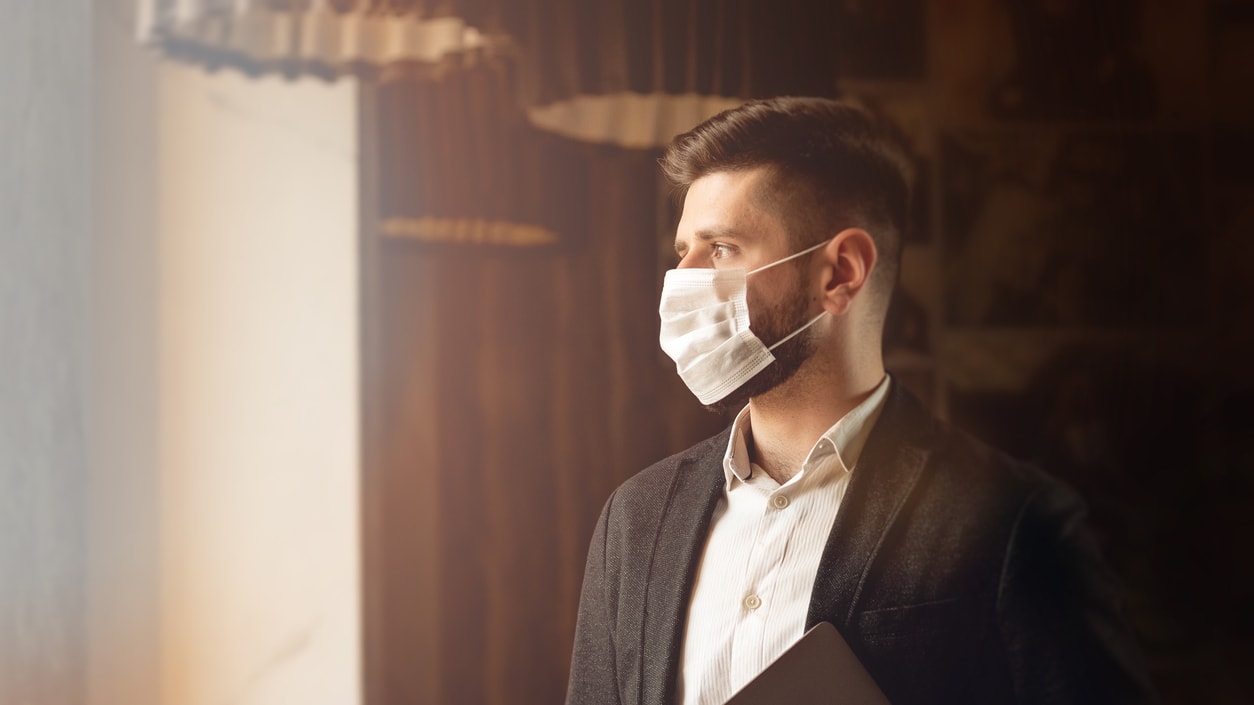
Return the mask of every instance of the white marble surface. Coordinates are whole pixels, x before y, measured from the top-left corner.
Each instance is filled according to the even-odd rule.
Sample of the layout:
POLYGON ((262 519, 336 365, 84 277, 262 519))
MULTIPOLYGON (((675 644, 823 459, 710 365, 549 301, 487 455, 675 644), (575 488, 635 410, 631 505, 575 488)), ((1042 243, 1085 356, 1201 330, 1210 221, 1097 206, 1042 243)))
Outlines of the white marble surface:
POLYGON ((158 128, 159 220, 159 348, 162 703, 174 705, 350 705, 360 701, 360 656, 357 482, 357 250, 355 86, 348 82, 249 80, 230 70, 210 75, 192 68, 164 63, 159 72, 158 128))

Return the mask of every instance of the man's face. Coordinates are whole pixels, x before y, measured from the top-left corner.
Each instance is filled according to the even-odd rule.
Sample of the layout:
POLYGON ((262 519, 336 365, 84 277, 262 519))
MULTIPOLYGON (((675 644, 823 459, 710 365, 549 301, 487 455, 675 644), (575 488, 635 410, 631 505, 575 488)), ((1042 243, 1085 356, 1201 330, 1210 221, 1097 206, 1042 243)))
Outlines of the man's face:
MULTIPOLYGON (((765 188, 769 173, 764 168, 732 172, 715 172, 694 181, 687 193, 674 245, 680 257, 679 268, 741 268, 750 271, 793 254, 793 245, 782 221, 766 205, 765 188)), ((809 260, 804 257, 748 276, 747 296, 751 331, 769 347, 802 326, 814 315, 806 289, 809 260)), ((718 413, 741 408, 751 398, 769 391, 788 379, 813 354, 815 346, 812 329, 789 340, 773 351, 776 361, 722 400, 705 407, 718 413)))

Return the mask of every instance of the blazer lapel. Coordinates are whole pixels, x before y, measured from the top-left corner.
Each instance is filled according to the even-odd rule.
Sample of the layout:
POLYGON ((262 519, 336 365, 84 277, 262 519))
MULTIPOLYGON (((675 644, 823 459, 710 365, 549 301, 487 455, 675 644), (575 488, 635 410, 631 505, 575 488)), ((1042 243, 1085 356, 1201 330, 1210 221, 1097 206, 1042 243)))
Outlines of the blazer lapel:
POLYGON ((725 480, 722 465, 723 450, 727 447, 728 431, 712 440, 711 450, 684 460, 677 468, 659 524, 650 560, 641 636, 640 694, 642 705, 667 705, 674 700, 687 607, 712 513, 722 493, 725 480))
POLYGON ((934 442, 935 421, 918 400, 893 380, 889 396, 852 475, 849 488, 833 526, 821 559, 807 615, 807 629, 820 621, 829 621, 842 631, 847 628, 860 597, 862 585, 892 525, 922 474, 934 442))

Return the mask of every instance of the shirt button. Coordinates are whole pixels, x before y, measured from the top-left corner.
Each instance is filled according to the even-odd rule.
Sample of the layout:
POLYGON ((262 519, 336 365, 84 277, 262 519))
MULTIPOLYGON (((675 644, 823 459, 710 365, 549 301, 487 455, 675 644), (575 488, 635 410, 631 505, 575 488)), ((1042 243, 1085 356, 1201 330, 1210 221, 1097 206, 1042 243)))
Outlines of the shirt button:
POLYGON ((778 509, 783 509, 787 507, 790 501, 787 496, 778 494, 770 499, 773 506, 778 509))
POLYGON ((759 596, 752 594, 744 598, 743 604, 746 609, 755 610, 759 608, 762 602, 759 596))

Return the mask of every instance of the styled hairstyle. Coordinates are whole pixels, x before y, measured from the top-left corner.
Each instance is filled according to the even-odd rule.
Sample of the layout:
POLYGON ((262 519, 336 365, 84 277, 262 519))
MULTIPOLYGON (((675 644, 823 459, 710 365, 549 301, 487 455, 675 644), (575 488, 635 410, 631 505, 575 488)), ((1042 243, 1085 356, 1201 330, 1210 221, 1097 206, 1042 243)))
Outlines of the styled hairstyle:
POLYGON ((848 226, 866 229, 876 246, 879 260, 871 275, 871 288, 882 292, 884 309, 895 283, 909 214, 913 168, 900 132, 865 109, 830 99, 799 97, 783 97, 751 102, 719 114, 674 139, 659 163, 681 200, 693 182, 707 174, 767 167, 772 173, 761 196, 767 208, 781 217, 796 248, 812 245, 848 226))

